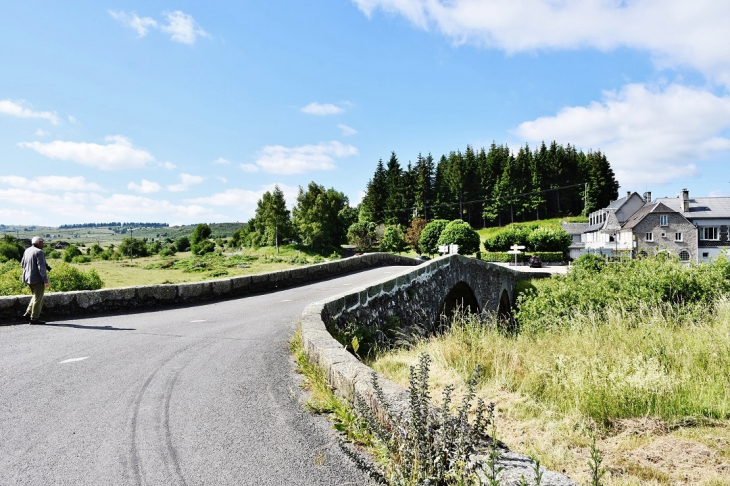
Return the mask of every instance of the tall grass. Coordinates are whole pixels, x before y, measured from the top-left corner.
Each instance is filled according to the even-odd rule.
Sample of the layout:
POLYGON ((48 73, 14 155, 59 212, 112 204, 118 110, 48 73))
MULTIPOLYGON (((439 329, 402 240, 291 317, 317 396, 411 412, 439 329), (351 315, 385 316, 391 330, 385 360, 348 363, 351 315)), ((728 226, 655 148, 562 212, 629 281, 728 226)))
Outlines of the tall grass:
POLYGON ((434 358, 434 366, 442 368, 442 376, 452 372, 465 379, 476 366, 482 366, 481 386, 498 387, 530 397, 546 409, 566 414, 577 414, 608 426, 614 419, 651 416, 672 422, 730 418, 730 299, 722 297, 702 320, 680 325, 672 318, 671 306, 644 308, 630 317, 624 309, 617 307, 575 315, 568 330, 560 333, 537 333, 505 334, 492 316, 459 316, 447 333, 417 343, 414 348, 379 357, 373 364, 375 369, 402 381, 403 368, 413 361, 414 356, 426 351, 434 358))

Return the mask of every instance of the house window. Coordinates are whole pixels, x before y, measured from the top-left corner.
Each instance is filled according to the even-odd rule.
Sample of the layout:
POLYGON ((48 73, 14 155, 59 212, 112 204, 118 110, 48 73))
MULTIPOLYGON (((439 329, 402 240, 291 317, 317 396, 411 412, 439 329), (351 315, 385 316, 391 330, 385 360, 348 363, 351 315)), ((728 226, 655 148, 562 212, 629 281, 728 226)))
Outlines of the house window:
POLYGON ((703 259, 708 259, 709 257, 709 252, 703 252, 702 255, 703 259))
POLYGON ((645 239, 647 240, 645 241, 653 241, 653 233, 649 232, 650 233, 646 233, 645 239))
POLYGON ((681 261, 686 262, 690 260, 690 254, 686 250, 682 250, 679 254, 681 261))
POLYGON ((700 230, 700 240, 719 240, 719 227, 701 227, 700 230))
POLYGON ((683 241, 683 237, 682 233, 675 233, 675 236, 674 241, 677 242, 681 242, 683 241))
POLYGON ((668 215, 660 215, 660 226, 668 226, 668 215))

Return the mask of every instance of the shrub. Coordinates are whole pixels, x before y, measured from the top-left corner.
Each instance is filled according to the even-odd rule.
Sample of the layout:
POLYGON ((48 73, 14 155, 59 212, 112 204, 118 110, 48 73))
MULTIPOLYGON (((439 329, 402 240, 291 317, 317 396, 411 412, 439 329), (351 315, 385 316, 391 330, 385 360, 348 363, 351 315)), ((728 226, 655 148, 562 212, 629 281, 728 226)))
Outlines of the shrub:
POLYGON ((175 242, 175 247, 178 252, 184 252, 190 250, 191 245, 190 242, 189 238, 186 236, 180 236, 175 242))
POLYGON ((381 248, 383 251, 401 253, 406 249, 406 244, 403 232, 398 225, 386 227, 381 244, 381 248))
POLYGON ((461 220, 454 220, 447 225, 442 232, 438 240, 438 246, 445 245, 454 244, 458 245, 458 253, 462 255, 468 255, 473 254, 479 250, 480 239, 478 233, 467 223, 461 220))
POLYGON ((357 252, 366 252, 371 250, 376 247, 378 240, 376 231, 377 225, 372 222, 356 222, 350 226, 347 233, 347 237, 349 244, 354 245, 357 252))
POLYGON ((74 257, 73 256, 72 262, 78 264, 82 264, 91 262, 91 258, 89 256, 83 255, 79 255, 74 257))
POLYGON ((205 240, 211 236, 212 232, 211 228, 206 224, 198 224, 190 237, 190 241, 191 245, 198 244, 205 240))
POLYGON ((483 245, 486 251, 508 251, 512 245, 526 245, 529 235, 532 231, 530 227, 510 225, 506 227, 501 231, 495 235, 485 240, 483 245))
POLYGON ((103 287, 103 283, 99 275, 93 268, 85 272, 65 263, 58 263, 49 273, 50 291, 57 292, 83 290, 96 290, 103 287))
POLYGON ((168 257, 172 256, 176 254, 175 250, 173 247, 169 247, 160 251, 158 255, 161 257, 168 257))
POLYGON ((14 237, 6 234, 0 241, 0 262, 5 262, 11 260, 20 261, 25 250, 24 246, 14 237))
POLYGON ((122 257, 142 257, 148 256, 149 253, 147 245, 145 241, 141 239, 133 238, 124 238, 120 244, 118 248, 118 252, 121 253, 122 257))
POLYGON ((69 245, 65 250, 63 254, 63 261, 68 263, 72 262, 74 257, 82 255, 81 251, 77 246, 73 245, 69 245))
POLYGON ((420 246, 420 238, 422 233, 424 229, 428 223, 425 219, 416 219, 412 221, 410 228, 408 228, 405 239, 408 244, 419 256, 422 252, 420 246))
MULTIPOLYGON (((563 262, 563 253, 559 252, 524 252, 517 256, 517 262, 527 262, 532 255, 538 256, 542 262, 563 262)), ((515 256, 506 252, 481 252, 481 258, 483 261, 492 262, 511 263, 515 261, 515 256)))
POLYGON ((50 251, 46 252, 46 258, 49 259, 60 259, 62 256, 61 252, 55 249, 50 249, 50 251))
POLYGON ((215 248, 215 244, 209 240, 204 240, 199 243, 194 243, 190 246, 194 255, 203 255, 209 253, 214 252, 215 248))
POLYGON ((102 247, 98 244, 94 243, 89 249, 90 255, 95 256, 100 255, 104 251, 102 247))
POLYGON ((22 269, 18 260, 9 260, 4 263, 0 263, 0 295, 14 295, 29 294, 30 291, 27 285, 22 283, 22 269))
POLYGON ((529 233, 527 240, 527 246, 534 251, 545 251, 567 253, 573 238, 567 232, 562 229, 548 228, 542 228, 538 228, 529 233))
POLYGON ((449 220, 434 220, 427 224, 421 233, 419 244, 421 251, 429 255, 432 255, 438 253, 438 244, 439 238, 442 232, 449 223, 449 220))

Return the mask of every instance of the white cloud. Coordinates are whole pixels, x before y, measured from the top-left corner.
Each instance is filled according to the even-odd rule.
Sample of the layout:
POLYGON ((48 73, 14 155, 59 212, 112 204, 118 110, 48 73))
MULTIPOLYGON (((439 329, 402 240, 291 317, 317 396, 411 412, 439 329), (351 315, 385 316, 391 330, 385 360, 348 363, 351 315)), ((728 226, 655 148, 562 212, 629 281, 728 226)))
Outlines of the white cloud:
POLYGON ((214 178, 224 184, 228 182, 226 178, 222 176, 213 176, 214 178))
POLYGON ((168 185, 167 189, 172 192, 179 192, 186 191, 190 186, 201 183, 205 178, 201 176, 197 176, 185 173, 180 174, 180 183, 173 185, 168 185))
POLYGON ((338 124, 338 128, 342 131, 342 135, 345 136, 350 136, 354 135, 358 133, 358 131, 353 128, 343 124, 338 124))
POLYGON ((12 101, 8 99, 0 100, 0 113, 21 118, 35 118, 46 119, 55 125, 59 123, 59 119, 56 112, 44 111, 35 111, 25 106, 24 101, 12 101))
POLYGON ((140 17, 134 12, 128 13, 121 11, 115 11, 109 10, 108 13, 123 25, 136 31, 139 37, 143 37, 147 35, 151 29, 158 29, 162 32, 170 34, 171 40, 190 45, 194 44, 198 37, 202 37, 211 38, 210 34, 208 33, 199 26, 192 16, 181 11, 165 12, 163 13, 166 23, 159 22, 150 17, 140 17))
POLYGON ((245 172, 253 173, 259 171, 259 167, 257 165, 245 163, 241 163, 243 164, 240 164, 240 168, 245 172))
POLYGON ((157 182, 149 181, 145 179, 142 179, 139 185, 131 181, 127 186, 127 188, 136 192, 148 194, 149 193, 155 193, 160 191, 161 187, 157 182))
POLYGON ((43 191, 79 191, 106 192, 102 187, 95 183, 87 182, 83 176, 67 177, 69 176, 39 176, 32 179, 28 179, 20 176, 0 176, 0 184, 4 184, 12 187, 21 188, 32 188, 43 191))
POLYGON ((222 157, 220 157, 218 158, 211 163, 214 165, 231 165, 231 161, 228 160, 222 157))
POLYGON ((36 136, 46 136, 50 134, 50 133, 41 129, 37 129, 35 133, 36 136))
POLYGON ((170 162, 161 162, 157 164, 159 165, 158 166, 168 170, 172 170, 176 168, 177 166, 174 164, 170 162))
POLYGON ((535 143, 554 140, 567 140, 582 149, 601 150, 606 154, 622 186, 651 183, 661 183, 680 177, 686 178, 697 174, 698 170, 693 162, 730 151, 730 139, 723 135, 730 127, 730 96, 718 96, 706 91, 678 85, 670 85, 662 89, 652 89, 640 84, 630 84, 617 91, 605 92, 601 102, 593 102, 586 106, 567 107, 559 111, 556 116, 540 118, 520 124, 515 131, 520 138, 535 143))
MULTIPOLYGON (((204 204, 212 206, 225 206, 232 207, 243 212, 247 215, 253 215, 256 209, 257 203, 266 191, 271 192, 277 184, 270 184, 262 187, 256 191, 235 188, 231 189, 205 197, 196 198, 186 201, 195 204, 204 204)), ((278 184, 284 195, 286 201, 289 208, 293 207, 296 202, 296 198, 298 194, 298 187, 290 186, 283 184, 278 184)))
POLYGON ((139 17, 135 12, 127 13, 120 11, 116 12, 108 9, 108 13, 115 19, 124 25, 136 31, 139 37, 143 37, 146 36, 150 29, 158 27, 158 23, 153 19, 149 17, 139 17))
POLYGON ((341 158, 358 154, 357 148, 351 145, 345 145, 335 141, 313 145, 305 145, 297 147, 265 146, 255 164, 267 172, 277 174, 296 174, 316 170, 331 170, 335 168, 335 158, 341 158))
POLYGON ((78 122, 78 120, 74 117, 70 115, 67 117, 69 122, 73 124, 77 124, 78 122))
POLYGON ((171 35, 171 39, 174 41, 191 45, 195 43, 198 37, 205 37, 210 38, 211 36, 199 26, 192 16, 183 12, 179 11, 167 12, 163 13, 168 23, 160 26, 160 30, 171 35))
POLYGON ((327 104, 320 104, 316 102, 313 102, 300 109, 304 113, 320 116, 333 115, 343 113, 344 109, 340 107, 333 104, 325 103, 327 104))
POLYGON ((690 66, 720 82, 730 85, 730 44, 727 33, 730 22, 730 3, 711 0, 645 0, 639 1, 592 0, 352 0, 369 17, 377 9, 401 15, 422 29, 434 28, 457 43, 467 42, 503 50, 508 53, 590 48, 609 50, 623 47, 643 50, 651 53, 659 66, 690 66))
POLYGON ((57 140, 49 143, 33 142, 22 142, 18 144, 20 147, 32 149, 41 154, 52 159, 71 161, 87 166, 105 170, 113 170, 144 167, 147 163, 155 160, 154 156, 145 150, 133 147, 131 141, 125 137, 117 135, 105 137, 108 144, 102 145, 94 143, 76 142, 70 142, 57 140))

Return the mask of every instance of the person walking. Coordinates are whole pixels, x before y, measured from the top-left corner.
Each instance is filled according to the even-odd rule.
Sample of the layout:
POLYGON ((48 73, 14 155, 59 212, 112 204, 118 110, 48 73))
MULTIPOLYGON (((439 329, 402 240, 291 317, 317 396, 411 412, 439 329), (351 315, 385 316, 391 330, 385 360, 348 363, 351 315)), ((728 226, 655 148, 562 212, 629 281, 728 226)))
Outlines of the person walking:
POLYGON ((46 324, 39 319, 43 304, 45 289, 49 287, 49 282, 46 270, 47 266, 44 252, 42 251, 44 244, 43 238, 37 236, 32 238, 32 246, 25 250, 21 263, 22 269, 22 281, 29 286, 33 294, 24 317, 29 318, 29 324, 46 324))

